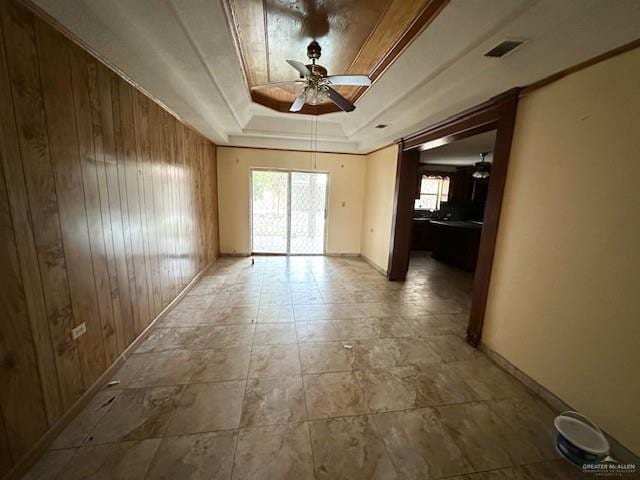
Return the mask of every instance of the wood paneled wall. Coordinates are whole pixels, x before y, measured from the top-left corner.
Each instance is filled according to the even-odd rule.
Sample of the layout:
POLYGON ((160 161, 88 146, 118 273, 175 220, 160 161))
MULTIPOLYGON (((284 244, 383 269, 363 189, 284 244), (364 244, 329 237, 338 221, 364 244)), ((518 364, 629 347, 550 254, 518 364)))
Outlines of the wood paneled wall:
POLYGON ((0 477, 16 464, 191 280, 218 255, 215 146, 182 123, 44 21, 14 0, 0 0, 0 439, 0 477), (88 332, 74 341, 71 336, 72 328, 84 322, 88 332))

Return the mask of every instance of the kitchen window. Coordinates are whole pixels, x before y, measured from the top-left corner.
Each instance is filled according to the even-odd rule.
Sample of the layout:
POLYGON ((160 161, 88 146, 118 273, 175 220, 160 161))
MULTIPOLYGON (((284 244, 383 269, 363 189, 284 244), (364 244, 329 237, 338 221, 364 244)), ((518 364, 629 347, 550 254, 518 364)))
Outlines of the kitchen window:
POLYGON ((442 202, 447 202, 448 198, 450 179, 448 176, 431 176, 423 175, 420 184, 420 195, 418 200, 416 198, 414 208, 417 210, 425 210, 434 211, 439 209, 442 202))

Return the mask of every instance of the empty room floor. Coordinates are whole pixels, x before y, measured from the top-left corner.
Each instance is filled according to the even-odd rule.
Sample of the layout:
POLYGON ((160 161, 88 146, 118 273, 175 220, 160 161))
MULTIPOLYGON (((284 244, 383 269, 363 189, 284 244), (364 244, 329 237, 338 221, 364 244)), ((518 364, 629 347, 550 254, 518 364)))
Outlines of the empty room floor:
POLYGON ((472 277, 422 256, 413 259, 407 282, 391 283, 359 258, 311 257, 256 257, 254 266, 249 258, 221 258, 178 305, 162 319, 112 379, 120 382, 99 392, 82 413, 65 430, 25 478, 184 479, 394 479, 461 478, 478 480, 579 478, 578 470, 559 458, 553 447, 553 411, 519 382, 464 342, 472 277))

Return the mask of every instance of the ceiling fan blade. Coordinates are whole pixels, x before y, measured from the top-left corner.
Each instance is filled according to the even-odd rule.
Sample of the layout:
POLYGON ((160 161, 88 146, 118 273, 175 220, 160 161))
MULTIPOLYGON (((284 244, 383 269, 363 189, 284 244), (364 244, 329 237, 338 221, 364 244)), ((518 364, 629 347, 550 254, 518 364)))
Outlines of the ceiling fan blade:
POLYGON ((301 62, 293 60, 286 60, 289 64, 299 72, 301 76, 306 77, 310 76, 311 74, 310 70, 306 67, 306 65, 301 62))
POLYGON ((332 85, 338 85, 361 86, 370 86, 372 82, 367 75, 331 75, 326 78, 330 81, 332 85))
POLYGON ((303 89, 297 97, 291 106, 289 110, 291 112, 296 112, 300 111, 303 107, 305 102, 306 93, 306 89, 303 89))
POLYGON ((249 88, 254 89, 258 89, 263 88, 276 87, 288 85, 293 85, 298 84, 305 83, 304 80, 290 80, 292 81, 273 82, 271 83, 256 85, 249 88))
POLYGON ((339 108, 346 112, 350 112, 355 110, 355 106, 344 97, 331 87, 328 87, 326 92, 330 100, 334 102, 339 108))

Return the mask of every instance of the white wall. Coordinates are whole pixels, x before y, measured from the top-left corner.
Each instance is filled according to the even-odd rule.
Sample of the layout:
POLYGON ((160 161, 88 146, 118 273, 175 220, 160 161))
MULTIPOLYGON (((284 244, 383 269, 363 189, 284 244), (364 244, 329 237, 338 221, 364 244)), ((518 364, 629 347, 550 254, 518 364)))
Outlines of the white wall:
MULTIPOLYGON (((250 169, 254 167, 264 168, 285 169, 314 170, 314 161, 310 152, 228 147, 217 147, 219 225, 220 231, 220 253, 225 254, 247 254, 251 252, 250 229, 250 169)), ((327 232, 326 250, 328 254, 359 254, 360 250, 365 174, 365 157, 361 155, 318 153, 315 156, 315 170, 329 173, 327 232)))
POLYGON ((483 342, 574 408, 583 412, 635 453, 640 455, 640 377, 638 373, 640 362, 640 188, 640 48, 592 66, 526 95, 519 105, 484 327, 483 342))

